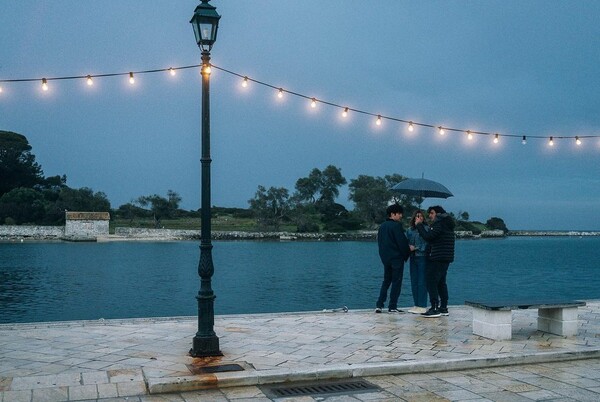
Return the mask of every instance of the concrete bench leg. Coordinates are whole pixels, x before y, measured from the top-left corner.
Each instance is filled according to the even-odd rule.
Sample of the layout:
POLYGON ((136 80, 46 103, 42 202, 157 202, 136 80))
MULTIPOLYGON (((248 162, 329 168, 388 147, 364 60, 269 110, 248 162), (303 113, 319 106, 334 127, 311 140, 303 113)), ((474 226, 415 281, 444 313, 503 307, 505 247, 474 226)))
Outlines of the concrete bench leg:
POLYGON ((489 310, 477 308, 473 308, 473 334, 496 340, 510 340, 512 336, 512 325, 511 320, 512 316, 510 310, 489 310))
POLYGON ((578 328, 578 307, 571 307, 569 308, 556 308, 538 309, 538 330, 564 336, 572 336, 577 334, 578 328))

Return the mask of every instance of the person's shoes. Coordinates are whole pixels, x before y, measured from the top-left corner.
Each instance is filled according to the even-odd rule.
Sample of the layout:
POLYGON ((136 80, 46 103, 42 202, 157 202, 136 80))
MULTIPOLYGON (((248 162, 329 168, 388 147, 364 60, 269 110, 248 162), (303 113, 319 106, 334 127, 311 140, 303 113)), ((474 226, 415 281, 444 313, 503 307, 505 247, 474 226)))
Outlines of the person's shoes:
POLYGON ((415 306, 411 308, 406 311, 413 314, 422 314, 426 312, 427 310, 427 308, 415 306))
POLYGON ((377 307, 375 310, 375 313, 382 313, 382 308, 377 307))
POLYGON ((436 318, 441 316, 441 314, 439 310, 432 307, 424 313, 421 315, 427 318, 436 318))
POLYGON ((388 310, 389 313, 402 313, 405 311, 395 308, 393 308, 388 310))
POLYGON ((441 316, 449 316, 449 313, 447 308, 439 308, 439 313, 440 311, 441 316))

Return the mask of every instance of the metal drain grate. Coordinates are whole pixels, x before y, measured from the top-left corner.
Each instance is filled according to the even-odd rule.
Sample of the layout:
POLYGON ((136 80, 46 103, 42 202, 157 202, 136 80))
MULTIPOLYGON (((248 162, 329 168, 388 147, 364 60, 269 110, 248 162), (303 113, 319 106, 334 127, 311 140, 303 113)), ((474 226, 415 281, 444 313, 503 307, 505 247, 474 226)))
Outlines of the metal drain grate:
POLYGON ((281 385, 262 386, 261 389, 268 397, 276 398, 283 397, 321 395, 326 395, 330 396, 335 394, 342 395, 346 395, 350 394, 377 391, 381 388, 362 379, 360 380, 317 381, 313 382, 303 382, 281 385))

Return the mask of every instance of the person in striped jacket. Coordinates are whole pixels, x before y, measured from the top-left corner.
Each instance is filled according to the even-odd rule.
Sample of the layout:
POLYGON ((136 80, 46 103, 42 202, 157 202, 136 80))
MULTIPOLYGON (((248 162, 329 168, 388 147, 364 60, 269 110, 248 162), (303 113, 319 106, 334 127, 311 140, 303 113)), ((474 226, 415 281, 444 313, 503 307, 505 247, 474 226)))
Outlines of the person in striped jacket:
POLYGON ((455 245, 454 220, 440 205, 430 207, 427 211, 431 224, 428 231, 423 224, 424 217, 417 218, 415 222, 417 230, 423 239, 430 244, 427 253, 426 273, 427 287, 431 303, 431 307, 427 312, 423 313, 424 317, 432 318, 449 315, 448 308, 448 290, 446 282, 447 273, 449 266, 454 260, 455 245))

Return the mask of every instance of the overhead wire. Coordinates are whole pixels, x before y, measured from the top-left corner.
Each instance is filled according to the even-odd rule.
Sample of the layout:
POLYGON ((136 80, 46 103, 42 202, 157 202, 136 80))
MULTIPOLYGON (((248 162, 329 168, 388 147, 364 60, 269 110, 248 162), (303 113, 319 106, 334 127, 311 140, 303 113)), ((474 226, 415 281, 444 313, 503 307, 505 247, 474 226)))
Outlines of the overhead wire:
MULTIPOLYGON (((501 133, 449 127, 445 125, 439 125, 372 112, 356 108, 308 95, 244 75, 216 65, 211 63, 209 67, 240 78, 244 87, 250 82, 276 90, 279 97, 288 94, 311 101, 313 108, 318 104, 330 106, 342 110, 342 115, 346 116, 350 112, 376 118, 376 124, 380 125, 384 120, 407 124, 409 131, 413 131, 415 127, 421 127, 438 129, 440 135, 444 135, 446 131, 451 132, 465 133, 471 140, 473 135, 492 136, 495 143, 502 137, 522 139, 522 143, 526 144, 528 138, 541 139, 546 139, 551 147, 556 139, 573 139, 577 145, 581 145, 582 139, 591 138, 599 138, 600 136, 592 134, 584 135, 580 134, 572 136, 566 135, 558 135, 546 136, 542 135, 501 133)), ((129 80, 133 84, 135 75, 151 74, 162 72, 168 72, 174 76, 176 71, 202 67, 202 63, 184 66, 150 69, 111 73, 43 77, 33 78, 0 79, 0 83, 42 82, 43 91, 49 90, 48 83, 54 81, 86 79, 88 85, 93 85, 93 78, 99 78, 125 76, 129 76, 129 80)), ((0 85, 0 96, 4 90, 0 85)))

